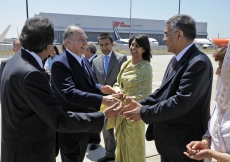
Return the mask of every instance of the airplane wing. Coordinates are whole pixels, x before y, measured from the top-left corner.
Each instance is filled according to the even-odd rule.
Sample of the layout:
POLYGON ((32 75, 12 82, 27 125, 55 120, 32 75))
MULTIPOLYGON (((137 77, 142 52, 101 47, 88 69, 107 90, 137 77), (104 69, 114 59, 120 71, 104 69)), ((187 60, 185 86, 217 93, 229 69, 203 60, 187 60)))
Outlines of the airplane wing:
POLYGON ((10 24, 3 32, 0 36, 0 42, 3 42, 6 35, 11 26, 10 24))

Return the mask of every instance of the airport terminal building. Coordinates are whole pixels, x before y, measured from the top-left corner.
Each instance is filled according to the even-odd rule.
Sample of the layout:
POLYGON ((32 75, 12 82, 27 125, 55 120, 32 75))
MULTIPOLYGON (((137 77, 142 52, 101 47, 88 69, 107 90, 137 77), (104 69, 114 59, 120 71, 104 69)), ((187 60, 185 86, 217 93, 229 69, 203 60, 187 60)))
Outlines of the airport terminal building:
MULTIPOLYGON (((55 38, 58 43, 61 43, 63 40, 62 36, 64 31, 67 26, 72 25, 76 25, 82 28, 85 32, 87 36, 89 41, 97 42, 97 38, 101 33, 106 32, 110 33, 114 37, 113 30, 113 26, 115 26, 121 38, 125 39, 129 39, 130 27, 130 18, 110 17, 98 16, 76 15, 65 14, 51 13, 39 13, 39 16, 44 16, 49 18, 53 22, 54 26, 55 34, 55 38)), ((159 43, 159 45, 166 45, 163 41, 163 36, 165 25, 165 20, 157 20, 143 19, 131 18, 131 35, 137 33, 145 34, 151 38, 155 38, 159 43)), ((208 33, 207 32, 207 22, 196 22, 197 32, 197 38, 207 38, 208 33)))

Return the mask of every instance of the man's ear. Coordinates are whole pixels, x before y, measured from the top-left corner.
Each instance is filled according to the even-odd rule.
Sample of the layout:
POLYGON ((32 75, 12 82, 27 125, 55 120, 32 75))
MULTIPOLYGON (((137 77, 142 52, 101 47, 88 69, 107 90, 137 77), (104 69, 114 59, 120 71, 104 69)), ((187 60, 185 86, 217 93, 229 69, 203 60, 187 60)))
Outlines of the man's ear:
POLYGON ((114 46, 114 42, 112 42, 112 46, 114 46))
POLYGON ((183 31, 178 31, 178 39, 181 40, 183 36, 183 31))
POLYGON ((49 44, 49 46, 48 44, 46 48, 47 52, 51 53, 51 52, 53 48, 53 44, 49 44))

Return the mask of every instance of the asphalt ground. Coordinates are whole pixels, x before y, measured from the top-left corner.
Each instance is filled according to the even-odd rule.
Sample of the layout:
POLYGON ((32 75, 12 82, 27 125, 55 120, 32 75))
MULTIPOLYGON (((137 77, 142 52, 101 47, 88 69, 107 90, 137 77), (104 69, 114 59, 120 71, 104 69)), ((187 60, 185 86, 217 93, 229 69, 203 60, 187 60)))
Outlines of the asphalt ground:
MULTIPOLYGON (((154 53, 151 61, 151 65, 153 70, 153 80, 152 84, 153 88, 153 91, 158 88, 161 84, 162 79, 166 68, 169 62, 173 55, 174 54, 164 53, 154 53)), ((104 145, 103 137, 101 133, 101 141, 100 145, 97 150, 91 151, 87 150, 85 157, 84 162, 88 162, 95 161, 100 158, 104 156, 105 152, 104 145)), ((146 141, 146 162, 160 162, 160 157, 158 154, 157 150, 156 150, 154 141, 146 141)), ((215 90, 217 78, 217 77, 214 73, 213 78, 212 94, 211 101, 211 112, 209 113, 212 113, 215 103, 215 90)), ((212 57, 212 53, 207 53, 207 55, 210 59, 212 62, 214 70, 213 70, 215 73, 215 69, 218 67, 218 63, 214 61, 212 57)), ((10 57, 9 55, 0 55, 0 60, 10 57)), ((57 162, 61 162, 60 153, 59 155, 56 159, 57 162)), ((131 55, 127 53, 128 59, 131 59, 131 55)), ((147 129, 147 124, 146 127, 147 129)))

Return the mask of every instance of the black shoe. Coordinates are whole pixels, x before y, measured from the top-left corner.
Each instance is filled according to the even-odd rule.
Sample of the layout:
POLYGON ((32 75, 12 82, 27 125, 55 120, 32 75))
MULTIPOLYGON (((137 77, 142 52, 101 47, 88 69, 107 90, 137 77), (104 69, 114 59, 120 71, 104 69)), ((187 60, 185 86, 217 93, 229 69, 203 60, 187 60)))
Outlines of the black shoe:
POLYGON ((96 144, 92 143, 89 148, 90 151, 96 150, 99 146, 99 144, 96 144))
POLYGON ((110 158, 105 156, 97 160, 97 162, 105 162, 115 160, 115 158, 110 158))

